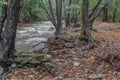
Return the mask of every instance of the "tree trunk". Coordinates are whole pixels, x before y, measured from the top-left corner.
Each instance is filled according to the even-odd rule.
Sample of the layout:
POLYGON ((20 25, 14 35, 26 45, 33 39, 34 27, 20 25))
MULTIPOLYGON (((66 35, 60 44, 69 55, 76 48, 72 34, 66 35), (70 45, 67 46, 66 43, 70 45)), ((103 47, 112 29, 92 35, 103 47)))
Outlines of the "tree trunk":
POLYGON ((69 9, 67 10, 66 19, 66 27, 69 27, 70 25, 70 21, 71 23, 70 18, 71 14, 70 16, 70 9, 71 11, 70 7, 72 3, 72 0, 69 0, 68 7, 69 5, 69 9))
POLYGON ((2 31, 4 24, 4 23, 7 17, 7 9, 8 5, 6 3, 5 1, 2 7, 2 14, 0 18, 0 36, 2 31))
POLYGON ((106 4, 103 9, 103 21, 108 21, 108 9, 106 4))
POLYGON ((14 46, 15 42, 16 32, 17 24, 19 16, 20 1, 21 0, 9 0, 8 8, 7 17, 7 24, 4 30, 4 32, 3 30, 1 34, 0 49, 0 65, 4 67, 5 68, 9 67, 14 60, 15 44, 14 46))
MULTIPOLYGON (((72 19, 75 26, 77 22, 77 16, 78 18, 77 12, 78 14, 77 9, 73 9, 73 18, 72 19)), ((75 5, 77 5, 79 2, 79 0, 76 0, 72 3, 75 5)))
POLYGON ((55 35, 56 33, 56 35, 60 33, 62 25, 62 0, 55 0, 56 4, 56 13, 53 12, 53 8, 51 2, 51 0, 48 0, 48 5, 50 6, 47 6, 45 0, 42 0, 43 6, 45 9, 47 13, 49 18, 54 26, 55 26, 56 30, 55 35), (56 15, 55 16, 55 14, 56 14, 56 15))
MULTIPOLYGON (((56 22, 54 18, 52 17, 54 17, 53 14, 54 16, 53 12, 50 11, 53 11, 51 8, 49 12, 49 10, 46 4, 45 5, 45 0, 42 0, 42 3, 45 10, 48 16, 48 17, 54 26, 56 27, 56 22)), ((49 0, 49 7, 52 8, 51 1, 49 0)))
POLYGON ((82 11, 82 21, 83 25, 82 30, 83 28, 82 37, 82 39, 83 37, 85 41, 86 39, 89 43, 91 34, 90 23, 88 11, 89 5, 89 0, 83 0, 82 11))
POLYGON ((115 9, 113 13, 113 16, 112 21, 115 22, 116 15, 117 11, 117 9, 115 9))
POLYGON ((59 35, 62 27, 62 0, 56 0, 56 14, 57 20, 56 33, 55 32, 56 36, 58 33, 59 35))

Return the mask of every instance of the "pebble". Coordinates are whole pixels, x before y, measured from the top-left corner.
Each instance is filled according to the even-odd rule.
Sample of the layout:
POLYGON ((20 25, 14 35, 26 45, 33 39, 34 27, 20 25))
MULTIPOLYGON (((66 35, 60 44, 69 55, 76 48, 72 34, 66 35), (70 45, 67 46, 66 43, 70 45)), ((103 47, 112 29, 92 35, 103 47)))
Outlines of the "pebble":
POLYGON ((73 62, 74 66, 77 67, 81 64, 78 62, 73 62))

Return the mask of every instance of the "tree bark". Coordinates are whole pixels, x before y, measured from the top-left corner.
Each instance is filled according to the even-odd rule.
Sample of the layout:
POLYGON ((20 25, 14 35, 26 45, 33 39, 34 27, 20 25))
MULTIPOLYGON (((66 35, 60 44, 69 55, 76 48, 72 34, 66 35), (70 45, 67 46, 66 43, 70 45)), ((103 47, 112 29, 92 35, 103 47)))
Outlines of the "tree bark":
POLYGON ((6 3, 5 1, 2 7, 2 14, 0 18, 0 36, 1 34, 1 33, 3 29, 4 23, 7 17, 7 9, 8 5, 6 3))
POLYGON ((89 19, 90 18, 97 13, 100 5, 102 1, 103 0, 99 0, 97 3, 92 9, 89 15, 89 19))
POLYGON ((82 39, 83 37, 85 41, 86 39, 89 43, 91 34, 90 23, 88 11, 89 7, 89 0, 83 0, 82 11, 82 21, 83 25, 82 28, 83 30, 82 35, 82 39))
POLYGON ((116 15, 117 11, 117 9, 115 9, 113 13, 113 16, 112 21, 115 22, 116 15))
POLYGON ((56 14, 57 20, 56 33, 55 32, 56 36, 58 33, 59 35, 62 27, 62 0, 56 0, 56 14))
POLYGON ((53 19, 53 23, 56 28, 57 23, 56 25, 56 20, 55 19, 53 10, 51 0, 49 0, 49 4, 50 10, 51 16, 50 14, 52 21, 53 19))
POLYGON ((19 16, 20 1, 21 0, 9 0, 8 8, 7 15, 7 24, 4 30, 4 32, 3 30, 1 34, 0 49, 0 65, 4 67, 5 68, 9 67, 14 60, 15 45, 13 44, 15 44, 15 40, 16 34, 17 24, 19 16))
POLYGON ((54 20, 51 16, 51 13, 47 7, 44 0, 42 0, 42 3, 45 10, 48 16, 48 17, 54 26, 56 26, 56 22, 54 20))
POLYGON ((62 25, 62 0, 55 0, 56 4, 56 13, 54 13, 52 7, 53 9, 51 2, 51 0, 48 0, 48 5, 50 6, 47 6, 44 0, 42 0, 43 6, 45 9, 47 13, 49 18, 54 26, 55 26, 56 30, 55 34, 57 35, 60 34, 61 29, 62 25), (55 14, 56 14, 56 15, 55 16, 55 14))
POLYGON ((89 15, 90 23, 91 30, 95 31, 92 26, 93 26, 93 24, 96 18, 99 16, 103 9, 105 5, 101 8, 100 9, 100 5, 103 0, 98 0, 98 1, 94 7, 92 9, 89 15))
POLYGON ((70 19, 71 14, 70 13, 70 9, 71 11, 70 7, 72 3, 72 0, 69 0, 68 7, 69 5, 69 9, 67 9, 66 20, 65 24, 66 22, 66 27, 69 27, 71 22, 70 19))
POLYGON ((103 9, 103 21, 108 21, 108 11, 107 4, 106 4, 103 9))

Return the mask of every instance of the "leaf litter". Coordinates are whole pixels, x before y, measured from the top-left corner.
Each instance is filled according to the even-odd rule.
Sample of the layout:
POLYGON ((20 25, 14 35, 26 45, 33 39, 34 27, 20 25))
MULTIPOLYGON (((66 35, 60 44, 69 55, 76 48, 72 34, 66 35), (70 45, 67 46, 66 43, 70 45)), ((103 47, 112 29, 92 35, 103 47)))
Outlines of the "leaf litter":
MULTIPOLYGON (((66 33, 59 35, 58 36, 49 38, 49 39, 46 44, 45 47, 36 51, 32 51, 35 53, 41 53, 48 54, 52 56, 52 60, 50 60, 50 62, 53 66, 54 64, 54 68, 50 68, 49 70, 43 69, 43 67, 33 68, 28 67, 24 69, 25 68, 19 69, 15 69, 13 72, 6 76, 6 80, 48 80, 120 80, 120 38, 120 29, 115 29, 109 30, 103 27, 100 32, 93 32, 94 37, 95 35, 95 40, 92 47, 89 48, 85 50, 79 51, 82 48, 87 46, 87 44, 86 43, 79 40, 80 32, 81 32, 80 29, 77 31, 76 32, 73 28, 67 30, 66 33)), ((106 27, 106 25, 108 23, 104 23, 106 27)), ((40 64, 37 66, 41 66, 40 64)))

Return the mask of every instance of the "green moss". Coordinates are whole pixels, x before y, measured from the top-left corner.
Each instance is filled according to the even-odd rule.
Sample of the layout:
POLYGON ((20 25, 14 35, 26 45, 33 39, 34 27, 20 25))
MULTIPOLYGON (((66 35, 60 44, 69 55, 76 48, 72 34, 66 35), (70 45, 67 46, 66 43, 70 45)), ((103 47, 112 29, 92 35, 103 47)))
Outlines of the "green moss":
POLYGON ((90 42, 91 41, 94 40, 94 36, 91 34, 89 37, 90 42))

